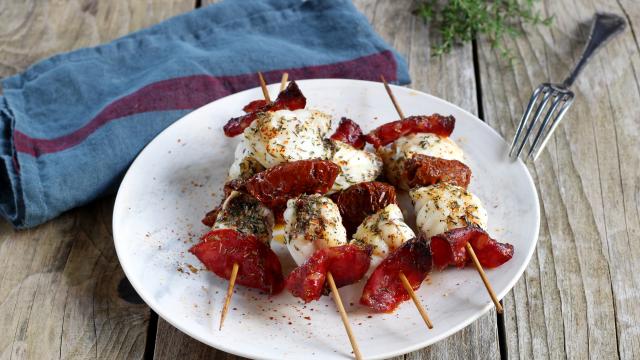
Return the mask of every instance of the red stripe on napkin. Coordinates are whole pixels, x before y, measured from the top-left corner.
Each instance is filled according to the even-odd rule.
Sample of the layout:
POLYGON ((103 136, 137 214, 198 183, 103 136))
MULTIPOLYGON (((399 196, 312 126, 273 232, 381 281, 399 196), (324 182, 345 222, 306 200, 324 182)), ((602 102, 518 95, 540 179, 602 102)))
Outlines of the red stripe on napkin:
MULTIPOLYGON (((255 73, 241 75, 216 77, 208 75, 196 75, 164 80, 150 84, 109 104, 95 117, 82 127, 69 134, 51 139, 33 138, 19 131, 14 131, 14 143, 16 151, 37 157, 41 155, 65 150, 81 143, 90 135, 109 122, 133 115, 146 112, 195 109, 224 96, 257 86, 255 73)), ((397 65, 393 55, 389 50, 375 54, 333 64, 270 71, 263 74, 270 81, 278 81, 283 72, 288 72, 291 79, 328 78, 346 78, 378 81, 381 75, 393 82, 397 78, 397 65)))

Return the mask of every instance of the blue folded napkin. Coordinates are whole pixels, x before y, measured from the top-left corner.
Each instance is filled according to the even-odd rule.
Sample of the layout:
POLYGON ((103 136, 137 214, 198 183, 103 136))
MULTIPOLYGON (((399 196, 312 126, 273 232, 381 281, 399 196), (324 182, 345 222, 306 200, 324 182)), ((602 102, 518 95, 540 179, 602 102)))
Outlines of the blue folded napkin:
POLYGON ((262 71, 269 82, 277 82, 286 70, 292 79, 317 78, 347 78, 377 80, 381 74, 395 83, 405 84, 410 81, 405 61, 375 34, 365 17, 356 10, 349 0, 247 0, 224 2, 190 12, 100 46, 57 55, 33 65, 23 73, 2 80, 4 95, 0 100, 0 214, 18 228, 33 227, 100 196, 115 191, 124 173, 139 151, 162 130, 187 113, 216 99, 257 85, 255 72, 262 71))

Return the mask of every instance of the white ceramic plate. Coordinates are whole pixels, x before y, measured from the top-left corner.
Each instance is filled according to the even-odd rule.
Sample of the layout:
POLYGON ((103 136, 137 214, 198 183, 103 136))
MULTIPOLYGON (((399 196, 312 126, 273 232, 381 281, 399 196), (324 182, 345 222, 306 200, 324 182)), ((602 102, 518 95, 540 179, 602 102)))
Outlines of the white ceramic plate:
MULTIPOLYGON (((147 304, 164 319, 193 338, 224 351, 251 358, 278 359, 320 359, 352 357, 351 348, 331 296, 305 305, 285 292, 270 299, 256 290, 237 287, 223 331, 216 328, 228 281, 202 270, 198 260, 187 251, 207 229, 200 221, 204 214, 220 201, 222 187, 238 140, 225 137, 221 128, 230 117, 239 115, 243 106, 250 101, 261 97, 260 88, 255 88, 220 99, 189 114, 158 135, 140 154, 127 173, 118 192, 113 217, 113 234, 119 260, 130 282, 147 304)), ((511 289, 527 266, 537 241, 539 225, 539 207, 535 186, 522 161, 512 162, 506 158, 507 145, 495 131, 471 114, 441 99, 406 88, 394 87, 395 95, 407 115, 432 113, 451 114, 458 120, 452 137, 462 147, 473 174, 470 190, 481 198, 489 214, 489 233, 495 238, 515 245, 515 256, 501 267, 486 272, 500 299, 511 289)), ((419 290, 419 295, 428 310, 435 327, 428 330, 411 302, 405 302, 393 314, 372 314, 358 304, 362 283, 340 289, 357 340, 365 358, 381 359, 409 352, 432 344, 460 330, 485 313, 493 306, 478 275, 472 267, 462 270, 451 268, 443 272, 434 272, 419 290)), ((308 100, 307 108, 316 108, 334 115, 334 127, 342 115, 357 121, 366 131, 398 117, 381 83, 349 80, 323 79, 299 81, 299 85, 308 100)), ((280 256, 286 275, 293 263, 283 246, 276 244, 272 246, 280 256)), ((405 215, 412 224, 413 211, 405 209, 405 215)), ((270 86, 271 94, 276 94, 278 84, 270 86)))

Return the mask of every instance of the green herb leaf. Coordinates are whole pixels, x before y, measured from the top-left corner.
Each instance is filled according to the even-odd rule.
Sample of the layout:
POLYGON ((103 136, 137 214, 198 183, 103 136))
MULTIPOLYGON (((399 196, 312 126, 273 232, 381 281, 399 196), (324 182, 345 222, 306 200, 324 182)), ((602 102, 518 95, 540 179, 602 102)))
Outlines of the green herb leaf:
POLYGON ((504 58, 512 59, 511 52, 504 44, 505 37, 516 37, 523 34, 522 25, 540 25, 549 26, 553 20, 553 16, 543 18, 539 12, 534 10, 534 3, 539 0, 450 0, 446 1, 430 0, 425 0, 412 12, 426 22, 435 24, 442 37, 441 42, 432 47, 433 56, 438 56, 450 52, 454 46, 466 43, 474 39, 479 35, 486 36, 492 48, 497 49, 504 58))

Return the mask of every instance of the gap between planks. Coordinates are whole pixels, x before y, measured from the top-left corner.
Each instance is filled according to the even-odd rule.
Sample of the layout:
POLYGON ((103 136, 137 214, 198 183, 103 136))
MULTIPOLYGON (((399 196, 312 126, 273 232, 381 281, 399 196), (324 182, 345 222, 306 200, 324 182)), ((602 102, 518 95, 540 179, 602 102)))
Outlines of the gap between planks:
MULTIPOLYGON (((476 86, 476 97, 478 114, 478 118, 485 122, 482 88, 481 83, 480 66, 478 52, 478 46, 477 39, 473 39, 471 44, 474 73, 474 78, 476 86)), ((509 360, 508 351, 508 342, 506 337, 505 324, 505 312, 509 310, 504 308, 503 299, 500 299, 500 304, 503 305, 503 313, 496 312, 496 318, 499 352, 501 360, 509 360)))
POLYGON ((144 352, 143 359, 148 360, 152 360, 154 359, 156 339, 158 329, 158 325, 159 317, 157 313, 150 308, 150 315, 145 346, 144 352))

